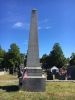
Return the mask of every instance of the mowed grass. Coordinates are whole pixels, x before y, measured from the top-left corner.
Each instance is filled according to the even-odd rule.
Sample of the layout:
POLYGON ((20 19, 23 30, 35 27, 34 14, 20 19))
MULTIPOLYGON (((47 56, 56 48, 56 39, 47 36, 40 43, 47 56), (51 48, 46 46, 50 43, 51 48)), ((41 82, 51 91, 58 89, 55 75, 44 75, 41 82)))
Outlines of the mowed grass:
MULTIPOLYGON (((46 82, 46 91, 44 92, 28 92, 20 90, 19 91, 18 85, 18 81, 12 81, 14 80, 12 74, 11 76, 9 76, 13 78, 9 78, 13 80, 10 82, 0 82, 0 100, 75 100, 75 83, 73 82, 46 82)), ((7 75, 6 77, 8 77, 7 75)))
POLYGON ((8 74, 7 72, 5 75, 0 75, 0 80, 17 80, 17 76, 8 74))

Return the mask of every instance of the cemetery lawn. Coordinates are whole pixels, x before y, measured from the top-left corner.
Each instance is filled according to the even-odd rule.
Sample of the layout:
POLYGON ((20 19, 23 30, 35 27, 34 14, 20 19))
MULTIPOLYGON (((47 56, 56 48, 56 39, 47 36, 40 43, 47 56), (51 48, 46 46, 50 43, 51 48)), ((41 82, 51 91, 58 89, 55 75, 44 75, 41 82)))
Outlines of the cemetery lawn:
POLYGON ((14 80, 16 77, 11 75, 7 75, 4 77, 6 77, 4 82, 1 82, 0 80, 0 100, 75 100, 75 83, 73 82, 46 82, 46 91, 44 92, 34 92, 36 93, 32 92, 28 92, 20 90, 19 91, 18 84, 18 78, 15 82, 14 80), (11 80, 11 79, 13 80, 9 82, 9 80, 7 83, 6 79, 11 80), (12 78, 7 77, 9 76, 12 78))
POLYGON ((5 81, 6 80, 17 80, 17 75, 15 76, 16 75, 11 75, 7 73, 8 74, 2 75, 0 75, 0 80, 4 81, 3 80, 5 81))

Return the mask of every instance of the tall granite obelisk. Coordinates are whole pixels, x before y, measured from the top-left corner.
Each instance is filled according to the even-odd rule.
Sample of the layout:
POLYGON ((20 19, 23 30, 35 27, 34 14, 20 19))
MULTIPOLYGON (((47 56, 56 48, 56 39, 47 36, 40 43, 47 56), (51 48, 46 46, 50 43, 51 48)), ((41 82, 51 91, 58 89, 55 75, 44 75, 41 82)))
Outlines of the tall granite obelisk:
POLYGON ((39 59, 39 54, 38 39, 38 25, 37 21, 38 23, 37 18, 37 11, 38 10, 34 9, 33 8, 31 18, 30 29, 29 40, 28 49, 27 60, 26 73, 25 71, 26 78, 23 79, 23 85, 22 86, 24 90, 29 91, 39 91, 37 92, 41 91, 44 91, 45 89, 45 79, 47 79, 43 76, 42 75, 42 71, 39 59))

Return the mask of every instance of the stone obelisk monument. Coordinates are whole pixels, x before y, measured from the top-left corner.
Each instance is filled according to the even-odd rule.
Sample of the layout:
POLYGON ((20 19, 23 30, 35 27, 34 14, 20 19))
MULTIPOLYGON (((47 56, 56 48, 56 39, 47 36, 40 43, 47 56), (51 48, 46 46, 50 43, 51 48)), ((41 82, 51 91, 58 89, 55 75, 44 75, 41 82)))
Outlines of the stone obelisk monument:
POLYGON ((45 79, 46 79, 42 74, 42 70, 40 64, 39 58, 39 54, 38 39, 38 25, 37 21, 38 23, 37 18, 37 11, 38 10, 34 9, 33 8, 31 18, 30 28, 29 39, 28 50, 27 57, 27 61, 26 72, 25 72, 26 74, 26 78, 23 79, 23 83, 22 88, 23 86, 23 90, 30 91, 35 91, 39 92, 40 91, 44 91, 45 89, 45 79))

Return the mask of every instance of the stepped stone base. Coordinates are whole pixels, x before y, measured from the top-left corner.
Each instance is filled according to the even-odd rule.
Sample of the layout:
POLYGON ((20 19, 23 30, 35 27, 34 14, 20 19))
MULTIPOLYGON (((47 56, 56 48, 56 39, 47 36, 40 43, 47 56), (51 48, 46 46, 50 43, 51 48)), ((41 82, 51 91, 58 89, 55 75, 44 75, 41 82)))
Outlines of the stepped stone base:
POLYGON ((27 72, 28 77, 29 76, 42 76, 42 68, 40 67, 27 67, 25 68, 27 72))
POLYGON ((22 80, 22 90, 26 91, 35 92, 44 92, 45 90, 45 85, 46 81, 45 83, 46 79, 47 78, 43 77, 31 76, 27 78, 22 80))

